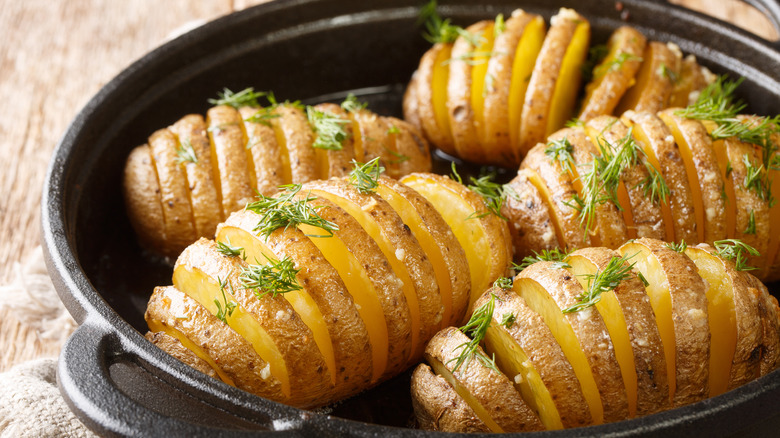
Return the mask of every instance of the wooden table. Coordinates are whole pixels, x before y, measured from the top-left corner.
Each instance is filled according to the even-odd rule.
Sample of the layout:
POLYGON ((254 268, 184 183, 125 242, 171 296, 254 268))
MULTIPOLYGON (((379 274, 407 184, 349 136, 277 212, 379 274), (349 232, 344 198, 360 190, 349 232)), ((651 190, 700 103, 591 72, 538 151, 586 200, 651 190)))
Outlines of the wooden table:
MULTIPOLYGON (((42 186, 50 154, 71 119, 98 89, 133 61, 163 42, 178 29, 196 21, 205 21, 268 0, 215 0, 194 2, 189 0, 141 0, 125 1, 103 0, 0 0, 0 97, 0 163, 4 164, 0 179, 0 285, 10 281, 14 263, 19 261, 40 242, 39 213, 42 186)), ((35 332, 22 324, 6 311, 0 311, 0 372, 17 363, 36 357, 57 355, 60 347, 58 343, 41 341, 35 332)), ((776 32, 761 14, 736 0, 674 0, 674 2, 697 8, 718 17, 732 20, 767 38, 776 38, 776 32)))

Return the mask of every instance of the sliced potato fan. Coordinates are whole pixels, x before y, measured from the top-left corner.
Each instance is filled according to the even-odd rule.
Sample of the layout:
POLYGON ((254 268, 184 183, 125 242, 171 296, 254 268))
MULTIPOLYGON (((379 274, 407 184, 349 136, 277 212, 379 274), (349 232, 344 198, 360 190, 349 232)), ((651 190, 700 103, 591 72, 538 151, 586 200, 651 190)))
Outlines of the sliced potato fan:
MULTIPOLYGON (((453 327, 440 331, 429 344, 425 357, 431 367, 421 364, 412 376, 412 397, 420 427, 455 432, 496 430, 503 413, 492 410, 493 403, 506 399, 505 381, 510 381, 521 401, 502 403, 520 419, 530 409, 547 430, 597 424, 648 415, 702 400, 756 379, 777 367, 778 327, 777 302, 755 277, 739 269, 710 246, 669 245, 657 239, 641 238, 624 245, 617 251, 597 246, 568 253, 552 251, 537 255, 535 262, 528 265, 512 280, 499 281, 478 299, 470 321, 459 330, 453 327), (430 420, 433 413, 447 419, 446 425, 430 420), (463 411, 463 428, 452 418, 463 411), (420 390, 433 382, 440 386, 433 391, 420 390), (469 370, 452 371, 466 362, 469 370), (493 395, 484 399, 485 387, 493 395), (494 376, 487 383, 485 375, 494 376)), ((527 424, 524 430, 536 430, 527 424)))
POLYGON ((170 127, 159 130, 150 137, 148 143, 132 152, 126 164, 123 184, 127 209, 133 226, 143 246, 172 259, 199 237, 212 237, 218 223, 253 199, 257 193, 273 194, 281 184, 302 183, 321 178, 346 175, 352 168, 352 159, 362 163, 379 157, 390 176, 397 177, 413 172, 431 170, 431 161, 427 142, 415 126, 396 118, 380 116, 365 109, 355 99, 348 99, 344 105, 324 104, 308 107, 290 103, 275 104, 264 108, 257 105, 257 94, 248 89, 240 93, 231 93, 208 111, 206 120, 197 115, 185 116, 170 127))

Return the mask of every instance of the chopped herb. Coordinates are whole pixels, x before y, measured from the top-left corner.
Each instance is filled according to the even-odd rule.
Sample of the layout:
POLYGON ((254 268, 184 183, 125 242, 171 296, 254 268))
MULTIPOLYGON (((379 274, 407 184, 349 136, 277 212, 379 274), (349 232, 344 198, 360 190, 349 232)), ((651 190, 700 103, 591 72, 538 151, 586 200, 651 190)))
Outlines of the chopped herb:
POLYGON ((227 88, 220 92, 217 99, 208 99, 208 103, 215 105, 227 105, 237 109, 244 106, 256 107, 260 106, 257 100, 262 97, 268 97, 272 93, 262 92, 255 92, 253 87, 249 87, 236 93, 227 88))
POLYGON ((750 234, 755 235, 756 233, 756 227, 754 210, 751 210, 749 214, 748 224, 747 228, 742 232, 745 234, 750 234))
POLYGON ((572 165, 575 163, 572 154, 574 148, 566 136, 564 138, 557 140, 553 140, 547 143, 547 147, 545 149, 545 155, 553 162, 557 161, 564 172, 568 172, 573 175, 573 169, 572 165))
POLYGON ((406 155, 396 151, 394 151, 386 147, 385 146, 384 151, 388 154, 395 158, 391 160, 386 160, 390 164, 398 164, 409 160, 411 158, 410 157, 406 155))
POLYGON ((670 249, 679 253, 683 253, 685 252, 687 248, 687 243, 684 241, 686 240, 682 240, 678 243, 670 242, 671 243, 666 243, 665 246, 670 249))
POLYGON ((236 302, 227 300, 225 289, 226 287, 230 287, 232 293, 232 287, 226 280, 224 281, 218 277, 217 279, 220 287, 220 290, 224 304, 220 303, 219 299, 215 297, 214 302, 217 308, 217 312, 215 316, 224 323, 228 325, 227 318, 232 315, 238 305, 236 302))
POLYGON ((390 124, 392 125, 387 129, 386 133, 389 135, 394 134, 398 134, 401 132, 399 128, 394 124, 390 124))
POLYGON ((258 299, 270 293, 274 297, 286 293, 302 289, 296 277, 300 269, 295 269, 294 262, 287 256, 280 260, 276 260, 271 257, 264 255, 268 262, 267 264, 251 264, 243 268, 239 278, 242 287, 248 290, 252 290, 258 299))
POLYGON ((504 289, 508 290, 512 288, 513 284, 513 282, 512 278, 504 277, 500 277, 493 283, 493 287, 504 289))
POLYGON ((654 204, 663 203, 667 203, 667 199, 671 192, 662 175, 648 160, 644 162, 648 176, 637 185, 643 188, 644 195, 648 197, 654 204))
POLYGON ((565 127, 571 128, 584 127, 585 122, 581 119, 577 118, 573 118, 565 123, 565 127))
POLYGON ((609 48, 603 44, 595 45, 590 48, 588 56, 584 63, 581 66, 581 72, 583 80, 586 83, 591 81, 594 76, 594 68, 602 62, 609 52, 609 48))
POLYGON ((378 180, 385 169, 379 162, 379 157, 377 157, 364 164, 358 162, 353 159, 352 162, 354 168, 349 175, 349 180, 357 189, 362 194, 373 193, 378 186, 378 180))
POLYGON ((726 173, 726 178, 730 178, 733 171, 733 168, 731 164, 731 161, 728 161, 726 166, 726 170, 725 175, 726 173))
POLYGON ((469 321, 464 326, 459 328, 460 331, 470 337, 470 341, 455 348, 460 350, 459 356, 450 360, 456 362, 451 372, 455 372, 462 366, 467 367, 472 358, 476 356, 479 361, 485 366, 497 372, 498 370, 493 359, 489 358, 483 353, 479 351, 479 345, 484 338, 492 320, 496 297, 491 293, 490 299, 486 303, 475 309, 469 321))
POLYGON ((743 187, 748 190, 752 190, 759 198, 765 201, 772 201, 771 186, 771 180, 769 180, 763 164, 757 167, 754 165, 746 153, 743 157, 743 162, 746 169, 746 174, 743 180, 743 187))
POLYGON ((644 276, 641 272, 637 271, 637 275, 642 282, 645 287, 649 286, 650 284, 649 282, 644 276))
POLYGON ((270 120, 272 119, 281 117, 281 115, 273 112, 278 105, 273 105, 260 109, 251 116, 243 120, 246 122, 253 123, 257 123, 261 124, 265 126, 271 127, 271 123, 270 120))
POLYGON ((508 329, 512 327, 516 321, 516 317, 514 313, 507 313, 502 316, 502 319, 499 325, 502 326, 506 327, 508 329))
POLYGON ((423 33, 423 37, 432 44, 439 43, 449 44, 454 42, 459 36, 463 37, 474 46, 477 46, 481 37, 472 34, 468 32, 460 26, 453 25, 449 19, 443 19, 436 10, 437 6, 436 0, 432 0, 421 8, 418 19, 418 23, 424 24, 425 30, 423 33))
POLYGON ((492 214, 502 219, 506 218, 500 213, 506 196, 503 185, 493 181, 495 175, 491 173, 478 178, 470 177, 471 184, 467 185, 468 188, 482 197, 483 202, 488 211, 480 214, 474 213, 469 218, 480 218, 492 214))
POLYGON ((367 102, 360 102, 357 98, 353 93, 349 93, 345 99, 340 105, 343 110, 350 112, 355 112, 367 108, 367 102))
POLYGON ((603 270, 599 270, 594 274, 588 274, 584 276, 588 281, 588 289, 577 297, 579 303, 563 309, 563 313, 572 313, 580 311, 593 306, 599 302, 603 293, 612 291, 625 279, 630 276, 630 273, 635 263, 627 264, 627 260, 634 256, 625 256, 619 257, 612 257, 603 270))
POLYGON ((296 194, 301 190, 301 184, 294 184, 281 186, 282 191, 275 198, 260 194, 257 201, 247 204, 246 209, 253 211, 261 216, 257 225, 254 229, 260 236, 267 237, 275 230, 279 228, 296 227, 301 224, 305 224, 320 228, 327 234, 320 235, 308 235, 312 237, 332 237, 334 231, 339 230, 338 225, 322 218, 317 212, 320 206, 312 206, 308 203, 316 197, 307 194, 304 198, 295 199, 296 194))
POLYGON ((553 267, 558 269, 571 268, 571 265, 564 261, 570 256, 570 251, 563 251, 558 248, 555 248, 551 250, 544 249, 538 254, 535 250, 533 256, 526 256, 519 265, 515 264, 513 268, 517 274, 532 264, 542 261, 546 261, 553 262, 553 267))
POLYGON ((348 132, 345 127, 350 121, 325 111, 321 111, 309 105, 306 109, 308 119, 313 131, 318 135, 311 147, 320 149, 333 150, 341 150, 343 147, 343 143, 348 137, 348 132))
POLYGON ((594 78, 599 78, 611 71, 617 71, 621 69, 626 62, 633 61, 642 62, 643 58, 631 54, 626 52, 620 52, 615 58, 608 62, 605 62, 597 66, 593 71, 594 78))
POLYGON ((659 76, 668 78, 673 84, 677 84, 679 81, 679 75, 673 70, 664 63, 662 63, 659 67, 656 73, 659 76))
POLYGON ((748 256, 760 256, 759 252, 754 248, 738 239, 726 239, 713 242, 718 255, 723 258, 734 262, 737 270, 743 271, 754 270, 757 268, 746 265, 748 256))
POLYGON ((222 254, 226 256, 235 257, 242 256, 242 252, 244 251, 244 247, 233 246, 228 237, 227 242, 223 242, 218 240, 216 242, 216 249, 222 254))
POLYGON ((197 164, 198 162, 197 156, 191 143, 189 139, 185 139, 181 141, 179 146, 177 146, 176 151, 177 156, 176 159, 176 163, 183 164, 189 162, 197 164))
POLYGON ((503 33, 506 29, 506 25, 505 21, 504 16, 501 12, 496 16, 494 24, 494 37, 497 37, 503 33))

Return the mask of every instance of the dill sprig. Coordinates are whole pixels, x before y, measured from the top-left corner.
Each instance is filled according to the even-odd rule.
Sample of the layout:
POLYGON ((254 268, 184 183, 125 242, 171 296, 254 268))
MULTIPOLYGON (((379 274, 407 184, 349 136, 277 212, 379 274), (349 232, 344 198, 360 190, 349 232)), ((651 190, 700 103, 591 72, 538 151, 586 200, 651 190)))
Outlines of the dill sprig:
POLYGON ((451 19, 443 19, 437 12, 437 0, 431 0, 421 8, 418 19, 418 24, 424 24, 425 30, 422 35, 427 41, 433 44, 438 43, 442 43, 447 44, 452 43, 460 36, 466 39, 473 46, 478 46, 481 37, 472 34, 461 27, 451 24, 451 19))
POLYGON ((494 23, 494 37, 497 37, 503 33, 506 29, 506 25, 505 18, 503 14, 504 13, 499 13, 496 17, 494 23))
MULTIPOLYGON (((233 246, 228 237, 226 243, 218 240, 216 242, 216 247, 217 251, 226 256, 235 257, 243 256, 242 255, 244 248, 239 246, 233 246)), ((246 259, 245 254, 242 258, 246 259)))
POLYGON ((482 218, 490 214, 493 214, 502 219, 506 219, 501 213, 501 209, 508 193, 504 185, 494 182, 495 174, 491 173, 480 176, 479 178, 469 177, 471 184, 465 184, 462 178, 457 171, 455 163, 452 161, 451 166, 452 173, 451 178, 461 184, 465 185, 472 191, 481 196, 484 204, 488 211, 481 213, 474 212, 466 219, 477 219, 482 218))
POLYGON ((246 122, 253 123, 257 123, 261 124, 265 126, 271 127, 271 123, 270 120, 272 119, 281 117, 282 115, 272 112, 277 108, 278 104, 258 109, 254 114, 243 120, 246 122))
POLYGON ((575 163, 572 154, 574 148, 566 136, 564 138, 548 142, 544 152, 547 157, 552 161, 557 161, 560 165, 563 171, 573 174, 573 170, 572 165, 575 163))
POLYGON ((581 67, 582 82, 587 83, 593 79, 595 73, 594 71, 609 53, 609 48, 603 44, 600 44, 590 47, 587 59, 582 63, 581 67))
POLYGON ((498 325, 506 327, 508 329, 512 327, 516 321, 516 315, 513 313, 505 313, 502 317, 501 321, 498 325))
POLYGON ((666 247, 670 249, 679 253, 683 253, 685 252, 687 248, 687 243, 684 241, 686 240, 682 240, 678 243, 670 242, 665 244, 666 247))
POLYGON ((189 139, 185 139, 180 142, 180 144, 176 149, 176 162, 179 164, 183 164, 189 162, 197 164, 198 162, 197 156, 191 143, 189 139))
POLYGON ((262 97, 267 97, 271 93, 263 92, 255 92, 252 86, 238 92, 234 92, 227 88, 218 93, 218 99, 208 99, 208 103, 215 105, 227 105, 237 109, 244 106, 256 107, 260 106, 258 99, 262 97))
POLYGON ((350 112, 355 112, 366 108, 368 104, 364 102, 359 101, 357 97, 353 93, 349 93, 345 99, 340 105, 343 110, 350 112))
POLYGON ((401 132, 399 127, 394 124, 390 124, 392 125, 386 130, 386 133, 387 135, 398 134, 401 132))
POLYGON ((587 274, 584 276, 588 281, 588 289, 577 297, 579 303, 562 310, 565 313, 574 313, 596 305, 600 301, 602 294, 613 290, 625 279, 630 276, 630 273, 635 263, 627 264, 628 260, 636 254, 630 256, 612 257, 603 270, 599 270, 594 274, 587 274))
POLYGON ((350 121, 325 111, 321 111, 311 106, 307 106, 306 110, 309 123, 313 130, 317 135, 312 147, 321 149, 332 150, 341 150, 343 147, 343 142, 348 138, 349 134, 345 127, 350 121))
POLYGON ((746 229, 742 232, 745 234, 749 234, 756 235, 755 210, 751 210, 749 214, 748 224, 746 229))
POLYGON ((757 268, 747 265, 748 256, 760 256, 759 252, 751 246, 738 239, 725 239, 725 240, 714 241, 714 246, 719 256, 725 259, 733 261, 735 264, 735 269, 742 271, 756 270, 757 268))
POLYGON ((317 213, 319 206, 313 206, 308 203, 316 197, 309 195, 298 199, 294 198, 301 189, 301 184, 292 184, 279 187, 284 190, 275 197, 270 197, 260 194, 257 201, 247 204, 246 209, 253 211, 261 216, 254 230, 264 237, 268 237, 274 230, 281 228, 296 227, 301 224, 310 225, 321 229, 327 234, 319 235, 306 235, 310 237, 332 237, 334 231, 339 230, 338 225, 323 218, 317 213))
POLYGON ((268 263, 264 264, 251 264, 243 268, 238 280, 244 288, 248 290, 253 290, 255 296, 259 299, 270 293, 273 297, 286 293, 302 289, 302 287, 298 282, 296 277, 300 269, 296 269, 293 260, 286 256, 282 260, 277 260, 264 254, 268 263))
POLYGON ((228 280, 223 280, 218 277, 217 280, 219 284, 222 297, 224 304, 220 302, 218 298, 214 298, 214 302, 217 308, 217 312, 215 316, 224 323, 228 325, 227 318, 232 315, 238 305, 236 302, 227 300, 226 293, 225 291, 226 287, 230 287, 232 293, 233 292, 232 287, 227 281, 228 280))
POLYGON ((513 279, 508 277, 500 277, 494 281, 493 286, 494 287, 507 290, 512 289, 513 283, 513 279))
POLYGON ((743 182, 743 187, 748 190, 752 190, 759 198, 772 204, 774 204, 774 200, 771 191, 771 185, 772 181, 769 177, 763 164, 757 166, 752 162, 746 153, 743 157, 743 164, 745 165, 746 173, 743 182))
POLYGON ((385 153, 395 158, 391 160, 386 160, 390 164, 399 164, 409 160, 411 158, 404 154, 390 149, 385 146, 383 149, 385 153))
POLYGON ((627 61, 635 61, 642 62, 643 58, 626 52, 621 52, 608 62, 604 62, 595 67, 593 71, 593 78, 599 78, 612 71, 617 71, 621 69, 627 61))
POLYGON ((352 161, 353 169, 349 175, 349 180, 351 184, 355 186, 360 193, 365 194, 374 192, 379 185, 378 180, 385 169, 379 162, 379 157, 377 157, 366 163, 360 163, 353 159, 352 161))
POLYGON ((571 265, 565 261, 570 255, 571 251, 562 250, 558 248, 551 249, 553 250, 544 249, 540 252, 534 251, 534 255, 524 257, 520 264, 513 264, 513 269, 517 274, 532 264, 543 261, 553 262, 553 267, 558 269, 567 268, 571 268, 571 265))
POLYGON ((456 362, 451 372, 455 372, 462 366, 468 369, 468 365, 472 358, 476 357, 483 365, 499 373, 493 358, 489 358, 477 348, 484 338, 491 323, 495 306, 495 295, 491 293, 490 299, 487 302, 475 309, 469 321, 463 326, 458 329, 469 337, 470 341, 459 345, 456 349, 460 350, 459 355, 448 362, 456 362))

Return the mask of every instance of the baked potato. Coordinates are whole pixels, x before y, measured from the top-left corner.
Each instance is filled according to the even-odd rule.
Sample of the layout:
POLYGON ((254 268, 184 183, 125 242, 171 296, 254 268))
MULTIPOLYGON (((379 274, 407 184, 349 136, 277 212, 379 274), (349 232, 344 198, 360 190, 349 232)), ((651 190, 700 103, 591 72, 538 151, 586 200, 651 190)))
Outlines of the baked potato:
POLYGON ((736 136, 718 134, 714 122, 686 116, 686 109, 670 108, 655 113, 628 111, 620 117, 600 116, 577 126, 558 131, 530 151, 521 166, 521 171, 508 185, 507 200, 502 207, 502 215, 512 221, 509 228, 516 247, 516 261, 536 252, 557 247, 574 249, 597 244, 615 249, 629 238, 646 237, 690 244, 715 242, 736 239, 751 248, 740 267, 744 269, 756 269, 755 276, 768 281, 778 278, 780 272, 776 269, 780 230, 772 228, 779 225, 780 212, 771 188, 778 185, 778 169, 768 164, 778 157, 778 136, 772 120, 742 116, 732 119, 731 129, 756 129, 767 134, 767 140, 748 143, 736 136))
MULTIPOLYGON (((412 376, 412 395, 420 428, 453 431, 500 431, 500 412, 490 411, 490 406, 508 398, 503 387, 506 380, 512 383, 524 406, 513 403, 504 405, 522 419, 527 408, 536 415, 547 430, 596 424, 642 416, 693 403, 744 384, 777 368, 778 332, 777 302, 755 278, 707 244, 692 246, 667 244, 657 239, 639 238, 620 247, 617 251, 598 246, 568 253, 545 253, 510 280, 498 282, 478 299, 470 322, 459 330, 451 326, 434 336, 425 353, 429 365, 421 364, 412 376), (493 376, 489 384, 475 372, 451 372, 459 363, 493 376), (422 391, 433 384, 440 386, 436 390, 422 391), (431 421, 432 415, 447 422, 431 421)), ((535 430, 536 424, 526 423, 524 430, 535 430)))
POLYGON ((302 183, 321 178, 346 175, 352 169, 352 159, 365 163, 378 156, 389 176, 398 177, 416 171, 430 171, 431 163, 428 143, 415 126, 397 118, 380 116, 366 109, 354 99, 348 99, 343 105, 325 104, 304 107, 296 103, 277 103, 271 97, 271 105, 263 108, 256 103, 260 94, 248 89, 238 93, 226 92, 222 99, 212 102, 218 104, 208 110, 206 119, 199 115, 187 115, 169 127, 158 130, 149 137, 148 143, 133 150, 126 162, 123 184, 125 203, 131 223, 143 247, 173 259, 186 247, 200 237, 213 237, 217 224, 252 200, 256 193, 274 194, 282 184, 302 183))
POLYGON ((501 15, 495 21, 485 20, 455 31, 438 19, 439 33, 430 39, 436 42, 422 57, 404 96, 404 115, 406 120, 417 126, 431 143, 445 153, 473 163, 516 167, 531 148, 559 129, 575 115, 586 121, 602 115, 620 114, 628 109, 656 112, 674 103, 685 107, 712 78, 711 73, 697 64, 695 57, 684 58, 676 46, 647 40, 639 31, 625 25, 615 30, 604 48, 603 60, 594 46, 589 59, 590 26, 587 20, 572 9, 562 8, 550 21, 549 31, 540 16, 517 9, 505 21, 501 15), (582 102, 578 104, 583 72, 589 79, 582 102))
POLYGON ((507 224, 496 216, 478 216, 486 210, 484 199, 453 179, 431 174, 413 173, 409 186, 381 174, 378 159, 356 168, 349 176, 285 187, 273 197, 262 196, 217 225, 216 241, 201 238, 183 251, 174 265, 172 286, 156 288, 149 302, 145 317, 156 344, 187 364, 194 365, 225 382, 261 396, 303 408, 322 406, 365 390, 418 363, 431 337, 442 328, 463 323, 472 288, 489 284, 507 273, 512 257, 507 224), (477 257, 488 250, 496 257, 477 257), (465 232, 471 237, 461 243, 465 232))

